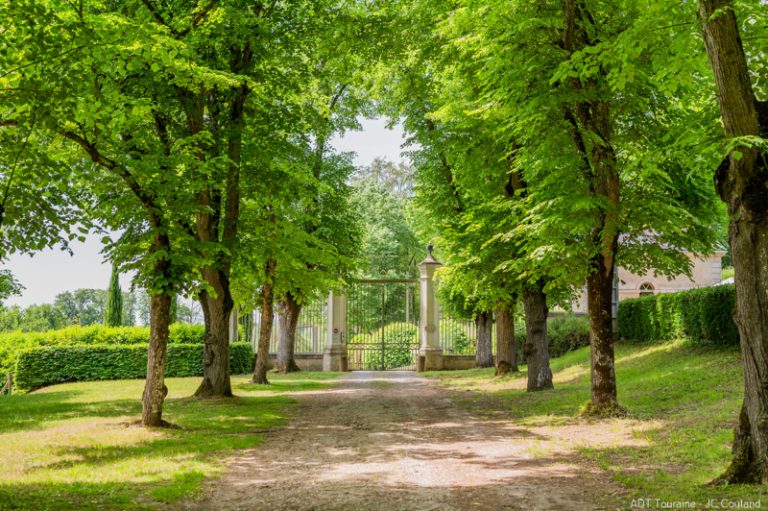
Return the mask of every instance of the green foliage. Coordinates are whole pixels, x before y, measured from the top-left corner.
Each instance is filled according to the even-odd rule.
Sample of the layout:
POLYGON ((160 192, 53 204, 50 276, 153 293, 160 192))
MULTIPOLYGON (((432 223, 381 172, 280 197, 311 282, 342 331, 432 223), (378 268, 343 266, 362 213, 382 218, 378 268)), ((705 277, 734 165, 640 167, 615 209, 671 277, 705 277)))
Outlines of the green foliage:
POLYGON ((547 329, 549 340, 550 357, 559 357, 568 352, 590 345, 589 326, 588 317, 569 314, 567 315, 561 315, 549 318, 547 322, 547 329))
POLYGON ((732 316, 735 306, 735 288, 730 284, 673 293, 655 295, 620 301, 619 307, 619 336, 627 341, 636 342, 650 342, 685 338, 697 343, 733 346, 739 346, 739 333, 732 316))
MULTIPOLYGON (((34 332, 24 333, 20 331, 10 332, 0 334, 0 376, 13 369, 17 358, 20 352, 40 347, 54 347, 80 345, 135 345, 142 344, 146 347, 149 340, 149 327, 107 327, 99 325, 85 327, 75 326, 44 332, 34 332)), ((204 327, 200 325, 177 324, 170 326, 169 343, 176 344, 202 344, 204 340, 204 327)))
MULTIPOLYGON (((117 345, 79 345, 33 348, 19 354, 15 371, 16 386, 20 390, 29 391, 49 385, 66 382, 142 378, 146 376, 147 360, 147 344, 117 345)), ((165 373, 165 377, 182 376, 199 376, 203 374, 203 344, 169 344, 165 373)), ((252 370, 253 354, 249 343, 234 343, 229 346, 231 374, 241 374, 252 370)))
POLYGON ((16 307, 12 307, 8 309, 3 308, 2 313, 4 317, 3 323, 5 323, 8 329, 19 329, 30 332, 57 329, 66 326, 67 322, 66 318, 57 306, 50 304, 34 304, 22 309, 16 307))
POLYGON ((419 243, 407 214, 411 208, 411 199, 409 194, 412 170, 383 160, 377 160, 369 166, 358 170, 353 183, 352 206, 359 216, 363 224, 362 259, 360 272, 364 277, 375 278, 412 278, 418 276, 418 264, 425 255, 423 246, 419 243))
MULTIPOLYGON (((119 276, 120 274, 116 266, 113 266, 110 278, 110 283, 107 292, 107 299, 104 324, 111 327, 121 326, 123 317, 123 309, 122 292, 120 287, 119 276)), ((171 322, 175 322, 172 318, 171 322)))
POLYGON ((364 358, 363 363, 366 370, 392 369, 409 366, 414 363, 414 351, 418 349, 419 343, 419 331, 418 326, 410 323, 399 322, 387 324, 380 328, 369 333, 364 333, 353 336, 349 342, 350 345, 366 345, 363 351, 364 358), (383 349, 378 348, 383 344, 383 349))
POLYGON ((72 291, 67 291, 60 293, 55 297, 54 304, 64 315, 67 319, 67 323, 71 325, 80 325, 85 326, 100 323, 104 320, 106 312, 107 292, 100 289, 79 289, 72 291))
MULTIPOLYGON (((590 345, 589 322, 586 316, 567 314, 547 318, 547 328, 550 357, 554 358, 563 356, 567 353, 590 345)), ((515 336, 519 362, 524 363, 523 348, 526 337, 525 322, 515 322, 515 336)))
POLYGON ((18 295, 23 291, 24 287, 17 281, 15 279, 12 273, 8 270, 0 270, 0 306, 1 308, 4 301, 11 296, 18 295))
POLYGON ((472 329, 468 327, 466 322, 459 321, 449 318, 440 318, 440 342, 448 354, 467 355, 475 353, 475 344, 476 340, 471 336, 472 329))

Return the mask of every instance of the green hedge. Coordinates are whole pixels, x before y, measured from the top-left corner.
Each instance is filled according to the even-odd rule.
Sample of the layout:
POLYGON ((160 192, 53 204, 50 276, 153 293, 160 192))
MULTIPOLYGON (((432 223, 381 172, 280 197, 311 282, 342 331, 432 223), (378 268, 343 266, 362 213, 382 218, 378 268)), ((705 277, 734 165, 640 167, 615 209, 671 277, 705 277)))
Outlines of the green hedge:
MULTIPOLYGON (((149 337, 149 327, 109 327, 101 325, 84 326, 73 326, 45 332, 31 332, 23 333, 19 331, 0 333, 0 376, 11 370, 15 365, 17 356, 20 352, 34 348, 48 346, 52 346, 136 344, 148 343, 149 337)), ((170 326, 169 342, 173 344, 202 344, 204 340, 204 326, 177 323, 170 326)))
POLYGON ((640 342, 686 338, 696 343, 735 346, 739 346, 739 334, 733 318, 733 311, 735 307, 735 289, 733 285, 723 285, 673 293, 656 295, 624 300, 619 303, 619 337, 630 342, 640 342))
MULTIPOLYGON (((549 341, 549 351, 552 358, 560 357, 566 353, 590 344, 589 331, 589 323, 586 316, 573 314, 565 314, 547 318, 547 330, 549 341)), ((516 344, 518 348, 518 359, 519 363, 524 363, 523 348, 526 337, 525 322, 515 322, 515 329, 516 344)))
MULTIPOLYGON (((48 385, 66 382, 142 378, 146 376, 147 344, 113 345, 82 345, 32 348, 19 354, 15 373, 16 386, 20 390, 32 390, 48 385)), ((202 375, 203 344, 183 344, 177 343, 168 345, 168 353, 165 377, 198 376, 202 375)), ((249 343, 232 343, 230 347, 230 367, 232 374, 246 373, 252 370, 253 352, 249 343)))

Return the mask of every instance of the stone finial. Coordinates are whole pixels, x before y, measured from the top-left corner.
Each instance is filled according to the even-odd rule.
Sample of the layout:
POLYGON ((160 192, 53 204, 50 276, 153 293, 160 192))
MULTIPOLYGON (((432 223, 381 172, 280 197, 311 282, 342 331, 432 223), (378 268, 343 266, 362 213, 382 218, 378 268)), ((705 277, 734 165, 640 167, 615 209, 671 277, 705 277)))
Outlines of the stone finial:
POLYGON ((425 260, 420 263, 420 265, 427 264, 440 264, 434 257, 433 253, 434 247, 435 246, 431 243, 427 244, 427 249, 428 255, 425 260))

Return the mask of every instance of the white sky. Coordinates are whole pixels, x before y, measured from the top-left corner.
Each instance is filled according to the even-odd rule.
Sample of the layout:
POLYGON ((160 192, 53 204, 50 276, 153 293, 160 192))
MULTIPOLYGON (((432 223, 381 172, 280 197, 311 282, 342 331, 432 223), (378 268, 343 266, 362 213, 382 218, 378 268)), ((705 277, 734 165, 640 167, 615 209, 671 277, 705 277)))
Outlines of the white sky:
MULTIPOLYGON (((101 253, 100 236, 92 236, 84 243, 71 242, 72 256, 57 249, 43 251, 31 256, 13 255, 3 267, 11 270, 15 277, 26 288, 21 295, 12 297, 6 301, 6 305, 17 305, 24 307, 36 303, 51 303, 59 292, 81 288, 107 288, 111 265, 104 263, 101 253)), ((367 165, 379 156, 396 162, 401 161, 401 145, 404 141, 402 128, 397 126, 392 130, 386 129, 386 119, 375 119, 361 121, 362 131, 347 133, 343 138, 336 137, 331 143, 337 150, 356 153, 355 164, 359 166, 367 165)), ((127 290, 130 285, 130 276, 121 275, 122 289, 127 290)))

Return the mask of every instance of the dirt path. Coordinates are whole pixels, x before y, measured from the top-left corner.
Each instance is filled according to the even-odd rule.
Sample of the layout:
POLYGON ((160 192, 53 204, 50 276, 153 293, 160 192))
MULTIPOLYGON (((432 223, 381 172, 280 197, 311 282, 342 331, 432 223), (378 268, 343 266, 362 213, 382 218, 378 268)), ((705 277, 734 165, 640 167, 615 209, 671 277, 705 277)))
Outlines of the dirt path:
POLYGON ((231 459, 228 472, 221 479, 211 480, 202 500, 185 505, 186 510, 343 510, 347 511, 552 509, 557 510, 606 509, 604 496, 614 489, 605 474, 577 463, 565 447, 568 439, 553 439, 543 432, 520 427, 508 420, 480 419, 453 405, 447 392, 412 373, 359 373, 353 373, 333 389, 301 394, 298 415, 284 427, 267 434, 263 445, 231 459))

